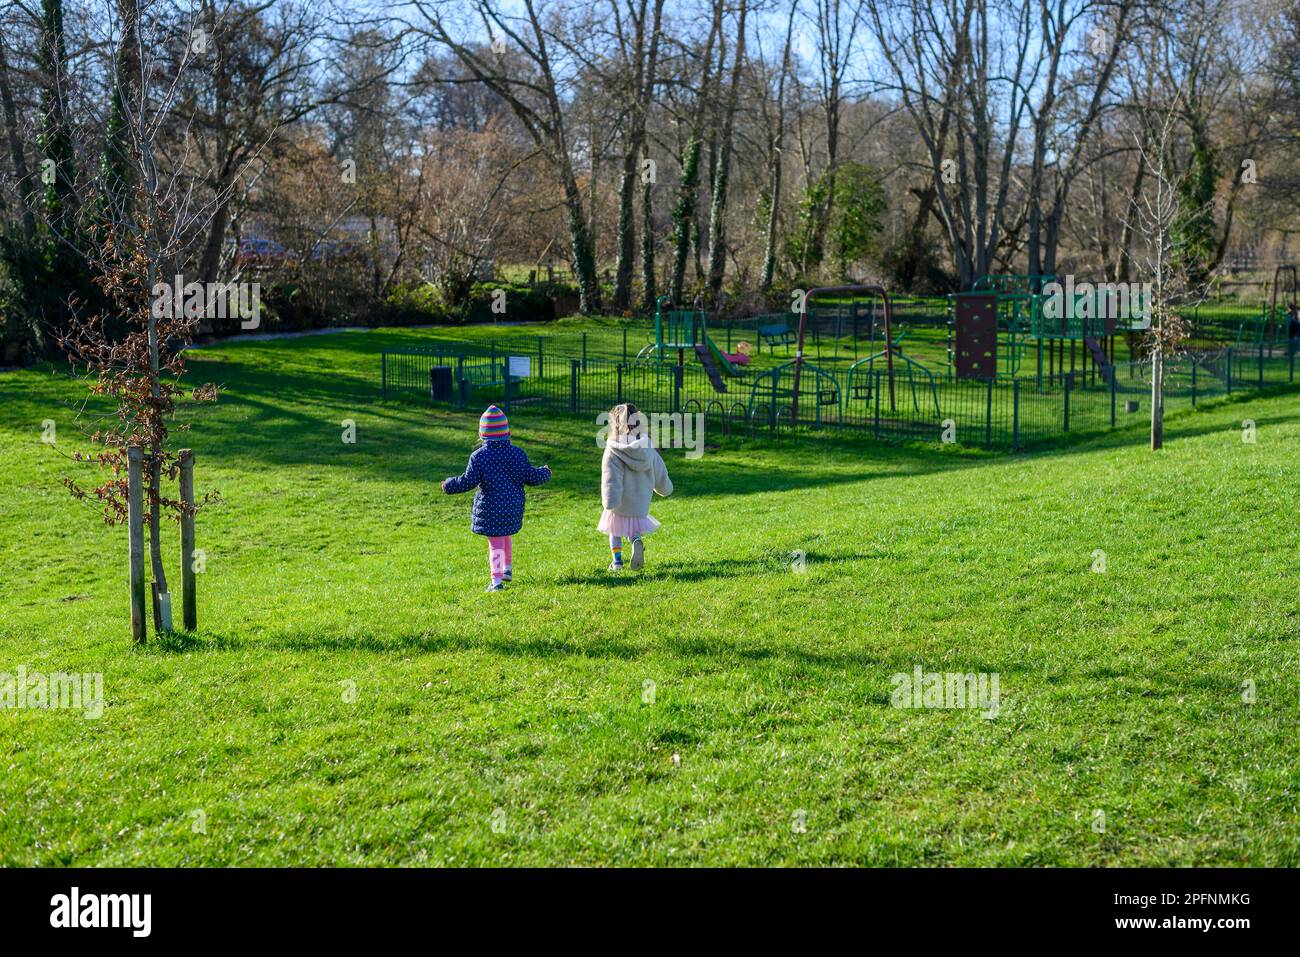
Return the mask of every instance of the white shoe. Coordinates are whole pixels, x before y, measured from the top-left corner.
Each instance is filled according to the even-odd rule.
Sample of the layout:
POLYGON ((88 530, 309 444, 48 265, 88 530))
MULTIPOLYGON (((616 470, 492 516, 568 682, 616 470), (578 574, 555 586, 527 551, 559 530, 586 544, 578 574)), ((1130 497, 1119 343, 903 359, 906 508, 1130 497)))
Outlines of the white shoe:
POLYGON ((642 538, 633 539, 630 566, 634 571, 642 568, 644 564, 644 546, 642 538))
POLYGON ((623 563, 619 562, 611 562, 608 570, 611 572, 621 572, 624 567, 623 563))

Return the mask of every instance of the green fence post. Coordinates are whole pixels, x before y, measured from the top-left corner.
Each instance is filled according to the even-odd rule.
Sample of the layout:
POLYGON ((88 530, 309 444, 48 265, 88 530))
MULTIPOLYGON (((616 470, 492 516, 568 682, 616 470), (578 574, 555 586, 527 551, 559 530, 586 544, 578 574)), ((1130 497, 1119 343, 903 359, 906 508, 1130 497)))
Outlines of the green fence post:
POLYGON ((873 392, 875 401, 874 412, 874 438, 879 439, 880 435, 880 379, 881 373, 877 370, 874 375, 875 379, 873 386, 873 392))
POLYGON ((580 361, 574 358, 571 362, 570 389, 570 411, 575 414, 578 410, 578 381, 580 366, 580 361))
POLYGON ((681 364, 674 367, 673 390, 673 403, 672 410, 675 414, 680 411, 681 399, 681 393, 683 385, 684 368, 681 364))
POLYGON ((987 381, 986 404, 986 430, 984 448, 991 448, 991 430, 992 408, 994 380, 991 376, 987 381))
POLYGON ((1019 404, 1020 384, 1018 378, 1013 381, 1013 451, 1018 451, 1019 447, 1019 404))
POLYGON ((381 358, 382 369, 381 376, 381 400, 387 401, 387 351, 383 351, 381 358))
POLYGON ((1063 431, 1068 433, 1070 426, 1070 404, 1071 388, 1073 383, 1074 373, 1070 372, 1064 378, 1064 408, 1063 431))
POLYGON ((623 400, 623 373, 624 367, 621 363, 617 369, 617 404, 622 404, 623 400))
POLYGON ((504 387, 504 411, 508 417, 511 411, 511 382, 509 372, 509 361, 502 363, 502 367, 504 387))
POLYGON ((543 336, 538 336, 538 378, 540 379, 544 378, 544 363, 543 340, 543 336))
POLYGON ((1116 366, 1112 365, 1110 369, 1109 377, 1110 381, 1110 424, 1112 428, 1116 426, 1116 404, 1117 382, 1116 366))
POLYGON ((457 376, 456 405, 457 411, 463 411, 466 397, 466 381, 464 375, 463 362, 464 358, 463 354, 457 354, 457 376))

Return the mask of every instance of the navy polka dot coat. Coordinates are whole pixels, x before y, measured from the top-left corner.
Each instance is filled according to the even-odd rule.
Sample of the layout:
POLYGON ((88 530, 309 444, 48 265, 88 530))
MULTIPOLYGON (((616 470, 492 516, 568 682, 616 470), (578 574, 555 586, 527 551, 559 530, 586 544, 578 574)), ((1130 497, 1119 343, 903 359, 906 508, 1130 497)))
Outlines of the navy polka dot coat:
POLYGON ((532 467, 524 451, 507 440, 487 441, 471 454, 464 475, 445 479, 442 489, 450 495, 477 489, 473 502, 471 530, 476 534, 493 537, 516 535, 522 527, 525 504, 524 485, 542 485, 552 477, 550 467, 532 467))

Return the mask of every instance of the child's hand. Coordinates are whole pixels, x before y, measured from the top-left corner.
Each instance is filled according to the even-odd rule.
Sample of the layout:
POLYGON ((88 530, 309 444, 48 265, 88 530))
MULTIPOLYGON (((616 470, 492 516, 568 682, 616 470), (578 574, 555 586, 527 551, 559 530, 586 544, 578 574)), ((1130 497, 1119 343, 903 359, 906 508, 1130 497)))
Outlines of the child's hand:
POLYGON ((446 478, 440 482, 440 487, 445 494, 446 490, 446 478))

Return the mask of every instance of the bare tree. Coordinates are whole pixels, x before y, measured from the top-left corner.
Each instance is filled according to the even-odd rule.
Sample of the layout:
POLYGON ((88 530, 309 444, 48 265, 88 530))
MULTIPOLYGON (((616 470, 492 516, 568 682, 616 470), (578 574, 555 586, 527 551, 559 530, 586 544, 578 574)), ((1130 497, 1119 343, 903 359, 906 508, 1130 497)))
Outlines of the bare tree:
POLYGON ((1173 307, 1202 292, 1190 282, 1185 268, 1180 268, 1176 255, 1178 218, 1184 212, 1177 179, 1169 161, 1176 118, 1170 111, 1150 116, 1147 135, 1138 142, 1147 174, 1144 187, 1129 210, 1134 229, 1143 242, 1141 258, 1142 273, 1151 277, 1151 295, 1145 304, 1150 326, 1146 336, 1151 365, 1151 415, 1150 448, 1160 450, 1164 441, 1164 400, 1166 363, 1177 355, 1187 337, 1188 325, 1173 307))
POLYGON ((564 50, 566 45, 552 42, 560 13, 557 7, 539 7, 537 0, 522 0, 522 16, 506 12, 505 5, 491 0, 477 0, 461 5, 471 8, 490 34, 488 47, 470 45, 461 26, 451 23, 447 10, 452 5, 438 0, 414 0, 412 6, 422 17, 414 27, 453 53, 476 81, 482 83, 507 102, 519 122, 553 166, 558 177, 567 213, 572 257, 579 290, 581 311, 588 313, 598 311, 600 296, 591 231, 571 152, 569 122, 565 107, 566 64, 553 56, 553 49, 564 50))
MULTIPOLYGON (((712 12, 707 40, 698 56, 689 51, 686 60, 698 62, 698 83, 686 117, 687 133, 680 161, 681 170, 677 201, 673 209, 673 241, 674 251, 669 294, 674 304, 682 301, 686 270, 693 232, 698 232, 695 221, 700 180, 700 165, 704 141, 704 128, 713 98, 713 62, 715 50, 723 44, 722 30, 725 0, 711 0, 712 12)), ((719 53, 717 74, 720 78, 723 68, 722 57, 719 53)), ((683 78, 678 84, 685 87, 690 81, 683 78)))
POLYGON ((611 73, 600 73, 618 94, 624 116, 616 233, 617 258, 612 305, 619 309, 629 308, 636 257, 634 198, 638 182, 644 177, 648 187, 646 140, 647 118, 653 102, 662 36, 664 0, 607 0, 613 35, 613 52, 609 60, 611 73))
MULTIPOLYGON (((175 303, 168 283, 194 225, 203 226, 213 217, 214 204, 201 202, 183 188, 180 170, 159 168, 159 148, 179 87, 176 75, 168 72, 160 52, 176 40, 173 20, 143 15, 139 0, 119 0, 120 33, 114 59, 119 64, 111 104, 109 151, 115 168, 102 200, 88 257, 112 310, 76 316, 61 343, 74 364, 91 372, 90 393, 114 399, 110 427, 94 427, 88 438, 106 448, 93 459, 112 476, 90 494, 103 503, 105 520, 112 523, 125 518, 125 480, 121 479, 129 446, 142 446, 147 484, 145 491, 156 630, 170 630, 170 604, 160 535, 162 511, 181 512, 188 507, 163 492, 163 477, 175 474, 176 455, 169 442, 176 402, 185 393, 178 381, 184 370, 183 348, 190 340, 200 315, 192 298, 175 303), (109 332, 110 321, 126 328, 120 337, 109 332)), ((77 480, 67 480, 68 488, 80 499, 89 494, 77 480)), ((215 389, 206 386, 191 393, 197 399, 215 399, 215 389)), ((182 54, 179 69, 186 68, 188 54, 182 54)), ((189 51, 189 30, 181 41, 189 51)))
POLYGON ((748 11, 748 0, 740 0, 736 16, 736 36, 733 66, 726 98, 720 105, 721 121, 718 150, 712 185, 709 226, 709 268, 707 288, 715 303, 721 291, 726 261, 725 234, 725 221, 736 113, 739 97, 739 91, 745 60, 746 23, 748 11))
MULTIPOLYGON (((844 103, 844 89, 850 57, 857 51, 856 40, 862 17, 863 0, 853 0, 846 10, 845 0, 814 0, 810 16, 813 21, 816 53, 816 92, 824 123, 826 166, 823 176, 823 197, 812 212, 812 234, 808 248, 817 251, 818 257, 825 252, 826 237, 836 200, 837 173, 840 160, 841 126, 844 103)), ((805 270, 811 264, 804 262, 805 270)))
POLYGON ((766 129, 767 190, 768 190, 763 263, 761 271, 760 290, 766 292, 772 285, 777 253, 777 235, 783 183, 783 154, 786 129, 786 84, 791 68, 791 53, 795 19, 798 11, 798 0, 790 0, 785 37, 771 107, 775 115, 771 117, 768 97, 763 97, 764 117, 766 129))
POLYGON ((1028 92, 1037 84, 1039 64, 1030 55, 1033 0, 945 0, 939 3, 914 0, 889 5, 882 0, 867 0, 868 14, 880 51, 892 74, 891 88, 899 97, 927 150, 939 212, 963 289, 991 270, 1004 243, 1018 139, 1028 106, 1028 92))
POLYGON ((1102 113, 1109 87, 1122 53, 1128 48, 1130 21, 1137 0, 1039 0, 1039 40, 1048 64, 1035 102, 1031 100, 1029 108, 1032 117, 1033 149, 1028 188, 1028 272, 1033 275, 1055 273, 1061 226, 1072 185, 1089 156, 1093 130, 1102 113), (1075 68, 1067 74, 1068 57, 1074 49, 1075 68), (1065 107, 1075 105, 1073 115, 1065 107))

